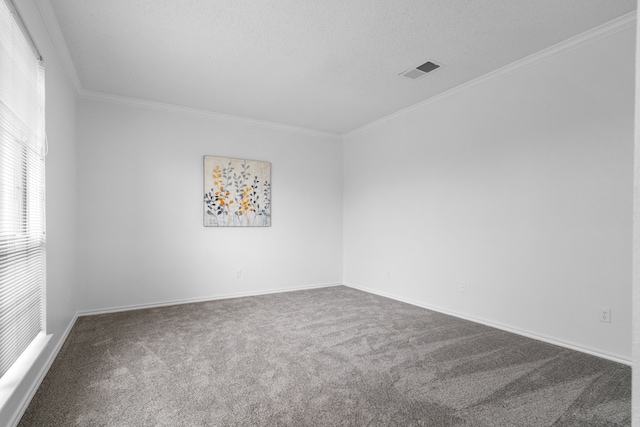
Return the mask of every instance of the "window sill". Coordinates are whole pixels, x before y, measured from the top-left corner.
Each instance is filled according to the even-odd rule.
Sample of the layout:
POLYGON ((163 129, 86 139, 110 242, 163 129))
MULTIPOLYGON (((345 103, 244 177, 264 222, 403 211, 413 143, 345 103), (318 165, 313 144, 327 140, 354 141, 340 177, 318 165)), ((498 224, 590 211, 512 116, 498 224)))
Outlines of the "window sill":
POLYGON ((6 404, 14 393, 18 388, 40 355, 46 347, 52 336, 52 335, 46 335, 45 332, 40 332, 7 372, 0 379, 0 412, 3 411, 6 404))

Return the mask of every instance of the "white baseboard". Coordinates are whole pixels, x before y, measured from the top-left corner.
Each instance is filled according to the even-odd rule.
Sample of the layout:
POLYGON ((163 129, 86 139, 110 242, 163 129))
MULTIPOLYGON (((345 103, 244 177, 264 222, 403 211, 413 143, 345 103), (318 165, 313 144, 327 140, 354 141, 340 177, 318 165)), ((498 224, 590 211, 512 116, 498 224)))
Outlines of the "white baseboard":
POLYGON ((562 347, 599 357, 619 363, 632 366, 632 361, 626 357, 607 353, 550 337, 501 324, 494 322, 426 304, 410 299, 347 282, 337 283, 315 284, 295 287, 279 288, 261 291, 218 295, 214 296, 168 301, 149 304, 142 304, 110 308, 106 309, 79 311, 73 318, 38 374, 29 391, 22 400, 9 425, 13 427, 17 426, 33 397, 41 384, 76 322, 78 317, 167 306, 253 296, 339 286, 341 285, 427 309, 485 325, 562 347))
POLYGON ((143 304, 139 304, 100 309, 79 311, 77 316, 87 316, 137 310, 155 308, 176 305, 186 304, 219 300, 245 297, 271 294, 330 287, 343 285, 336 281, 335 283, 330 283, 306 285, 294 287, 280 288, 258 291, 243 292, 237 293, 216 295, 212 296, 183 299, 143 304))
POLYGON ((24 396, 10 422, 9 425, 13 427, 17 426, 42 382, 70 333, 79 315, 76 313, 65 330, 55 347, 38 373, 36 378, 30 387, 29 392, 24 396))
POLYGON ((409 304, 430 310, 488 326, 555 345, 595 356, 630 366, 634 365, 632 360, 624 356, 620 355, 607 353, 574 343, 516 328, 491 321, 423 303, 415 300, 405 298, 385 292, 376 290, 352 283, 347 282, 343 282, 343 285, 349 287, 369 293, 381 296, 409 304))
POLYGON ((16 427, 24 414, 27 408, 41 384, 79 317, 84 316, 159 307, 217 300, 270 294, 338 286, 343 285, 337 282, 333 283, 317 284, 294 287, 272 289, 263 291, 228 294, 197 298, 185 299, 146 304, 133 305, 106 309, 81 311, 77 312, 70 322, 65 331, 39 372, 29 391, 23 398, 18 408, 11 419, 9 426, 16 427))

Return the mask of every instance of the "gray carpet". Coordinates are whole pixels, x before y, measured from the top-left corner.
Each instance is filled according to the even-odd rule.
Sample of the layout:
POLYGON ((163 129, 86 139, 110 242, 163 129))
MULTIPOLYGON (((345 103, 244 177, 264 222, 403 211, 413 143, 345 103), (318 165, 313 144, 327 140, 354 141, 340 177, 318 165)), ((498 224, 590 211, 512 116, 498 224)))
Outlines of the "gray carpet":
POLYGON ((631 411, 631 368, 623 365, 345 287, 336 287, 224 300, 79 318, 69 337, 23 417, 19 426, 445 426, 630 426, 631 411))

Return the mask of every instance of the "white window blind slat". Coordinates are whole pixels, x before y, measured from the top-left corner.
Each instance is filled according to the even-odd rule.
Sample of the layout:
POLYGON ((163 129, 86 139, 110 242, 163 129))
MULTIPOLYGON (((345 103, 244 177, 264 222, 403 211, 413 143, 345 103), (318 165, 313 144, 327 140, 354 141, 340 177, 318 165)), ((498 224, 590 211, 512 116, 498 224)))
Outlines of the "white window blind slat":
POLYGON ((24 351, 39 334, 45 331, 45 314, 44 310, 46 255, 45 224, 45 132, 44 67, 9 0, 0 0, 0 378, 4 375, 24 351))

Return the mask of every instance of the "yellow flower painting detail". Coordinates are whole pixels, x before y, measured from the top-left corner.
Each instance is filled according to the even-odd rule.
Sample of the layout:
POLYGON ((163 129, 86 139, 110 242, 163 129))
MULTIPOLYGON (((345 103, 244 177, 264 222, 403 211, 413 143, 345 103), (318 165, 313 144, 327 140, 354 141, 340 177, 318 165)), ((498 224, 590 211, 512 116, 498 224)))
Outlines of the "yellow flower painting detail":
POLYGON ((204 225, 215 227, 271 226, 271 164, 267 162, 210 156, 204 156, 204 225))

